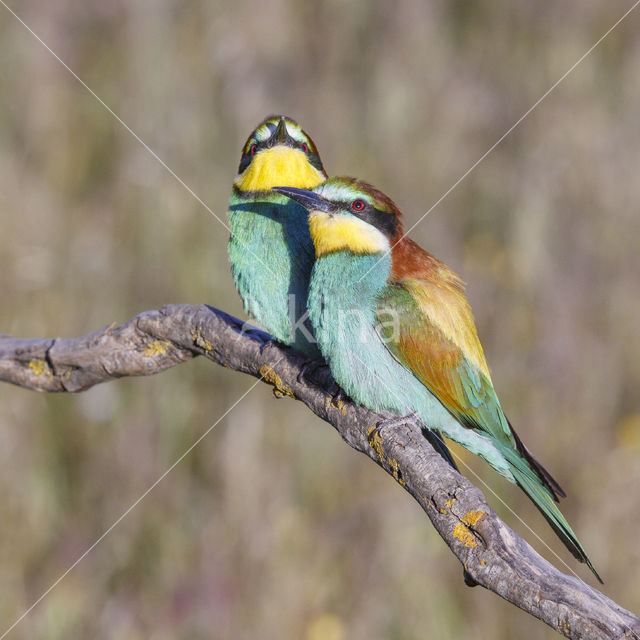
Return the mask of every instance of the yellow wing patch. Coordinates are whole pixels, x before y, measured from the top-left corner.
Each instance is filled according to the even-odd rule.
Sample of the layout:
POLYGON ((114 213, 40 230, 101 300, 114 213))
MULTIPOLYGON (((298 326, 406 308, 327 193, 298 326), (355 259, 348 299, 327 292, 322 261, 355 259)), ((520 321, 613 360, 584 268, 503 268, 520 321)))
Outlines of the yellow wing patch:
POLYGON ((254 156, 249 166, 235 180, 236 186, 242 191, 265 191, 277 186, 287 186, 299 188, 312 189, 325 181, 325 176, 310 164, 306 155, 301 150, 281 145, 260 151, 254 156))
POLYGON ((356 217, 339 214, 330 215, 320 211, 311 211, 309 217, 310 233, 314 243, 317 257, 342 250, 347 250, 356 254, 368 254, 381 253, 389 249, 389 242, 383 234, 372 226, 356 217))
MULTIPOLYGON (((404 279, 401 284, 407 289, 426 315, 448 340, 454 343, 475 368, 484 374, 488 381, 491 382, 490 373, 485 358, 481 344, 478 338, 471 309, 463 293, 455 286, 442 283, 438 286, 421 280, 404 279)), ((460 358, 460 353, 450 353, 450 357, 456 360, 460 358)))

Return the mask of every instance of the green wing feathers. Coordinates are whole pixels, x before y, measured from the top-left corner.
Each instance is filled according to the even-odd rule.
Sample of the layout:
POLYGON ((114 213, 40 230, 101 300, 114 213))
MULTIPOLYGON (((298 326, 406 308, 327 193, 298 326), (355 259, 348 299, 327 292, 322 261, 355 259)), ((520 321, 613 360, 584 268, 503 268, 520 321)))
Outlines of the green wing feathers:
POLYGON ((577 559, 587 564, 597 578, 601 580, 568 523, 556 505, 559 496, 564 497, 565 493, 549 473, 531 454, 511 426, 503 412, 493 386, 476 330, 471 310, 460 286, 453 286, 448 282, 414 278, 397 278, 379 297, 376 315, 379 332, 391 354, 414 374, 440 401, 451 414, 464 426, 489 436, 508 464, 518 484, 541 512, 563 542, 577 559))
POLYGON ((390 352, 420 380, 443 404, 455 418, 467 427, 481 430, 496 439, 515 447, 516 443, 492 385, 490 376, 478 338, 469 306, 461 292, 443 288, 431 282, 404 278, 387 287, 379 300, 377 315, 380 331, 390 352))

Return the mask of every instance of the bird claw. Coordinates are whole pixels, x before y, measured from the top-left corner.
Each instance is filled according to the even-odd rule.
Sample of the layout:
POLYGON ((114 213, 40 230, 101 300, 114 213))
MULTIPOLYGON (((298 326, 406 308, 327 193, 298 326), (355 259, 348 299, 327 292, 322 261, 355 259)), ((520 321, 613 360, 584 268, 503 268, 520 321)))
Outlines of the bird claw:
POLYGON ((338 387, 338 389, 336 393, 332 395, 332 404, 337 407, 341 408, 348 396, 345 393, 342 389, 338 387))
POLYGON ((327 396, 325 408, 327 411, 331 407, 338 409, 342 412, 343 415, 346 415, 345 403, 349 398, 345 392, 339 387, 335 384, 336 392, 327 396))
POLYGON ((371 432, 370 436, 376 434, 382 437, 382 430, 385 429, 399 426, 407 423, 408 422, 414 422, 417 417, 417 412, 412 412, 403 416, 396 416, 385 418, 377 423, 371 432))
POLYGON ((324 368, 328 368, 328 364, 322 359, 313 359, 315 360, 306 361, 302 366, 297 376, 297 382, 302 383, 304 379, 307 375, 313 377, 316 372, 320 369, 324 368))

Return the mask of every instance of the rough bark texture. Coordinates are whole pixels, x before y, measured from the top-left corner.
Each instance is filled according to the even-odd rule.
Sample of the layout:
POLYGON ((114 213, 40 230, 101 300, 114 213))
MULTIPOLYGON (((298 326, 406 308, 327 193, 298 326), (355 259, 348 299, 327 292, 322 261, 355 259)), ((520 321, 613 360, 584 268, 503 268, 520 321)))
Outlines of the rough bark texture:
POLYGON ((348 444, 378 463, 417 500, 439 533, 463 565, 467 582, 484 586, 570 638, 640 638, 640 619, 579 579, 561 573, 502 522, 488 504, 480 490, 446 464, 412 423, 386 426, 381 432, 373 428, 384 417, 353 404, 347 399, 335 401, 336 386, 326 367, 305 373, 303 356, 270 341, 269 335, 209 306, 169 305, 160 310, 141 313, 120 326, 110 326, 82 338, 21 340, 0 335, 0 380, 34 390, 79 392, 99 383, 125 376, 153 375, 200 354, 221 365, 255 376, 274 386, 274 393, 301 400, 317 415, 334 426, 348 444))

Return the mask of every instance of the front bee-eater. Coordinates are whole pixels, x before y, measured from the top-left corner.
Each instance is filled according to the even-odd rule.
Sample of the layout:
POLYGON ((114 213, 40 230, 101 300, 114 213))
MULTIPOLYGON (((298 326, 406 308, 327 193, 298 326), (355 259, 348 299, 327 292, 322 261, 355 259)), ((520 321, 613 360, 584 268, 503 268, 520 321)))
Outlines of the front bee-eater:
POLYGON ((452 270, 411 241, 403 240, 392 259, 391 244, 398 236, 400 211, 388 197, 369 185, 351 178, 332 178, 312 191, 286 187, 275 189, 308 209, 310 231, 316 254, 308 297, 309 316, 320 348, 338 384, 356 402, 375 411, 387 411, 403 416, 415 413, 423 428, 436 430, 486 460, 499 473, 522 488, 539 509, 570 551, 600 579, 582 546, 556 504, 558 496, 565 496, 560 487, 523 445, 504 414, 493 386, 461 280, 452 270))
POLYGON ((228 254, 236 287, 243 301, 245 310, 269 331, 276 340, 296 348, 314 359, 320 355, 308 322, 305 318, 309 280, 314 259, 314 249, 309 233, 307 211, 294 201, 270 190, 272 186, 281 185, 310 189, 325 181, 326 175, 315 144, 296 122, 283 116, 272 116, 263 121, 248 138, 244 146, 237 176, 234 181, 228 212, 230 231, 228 254))

